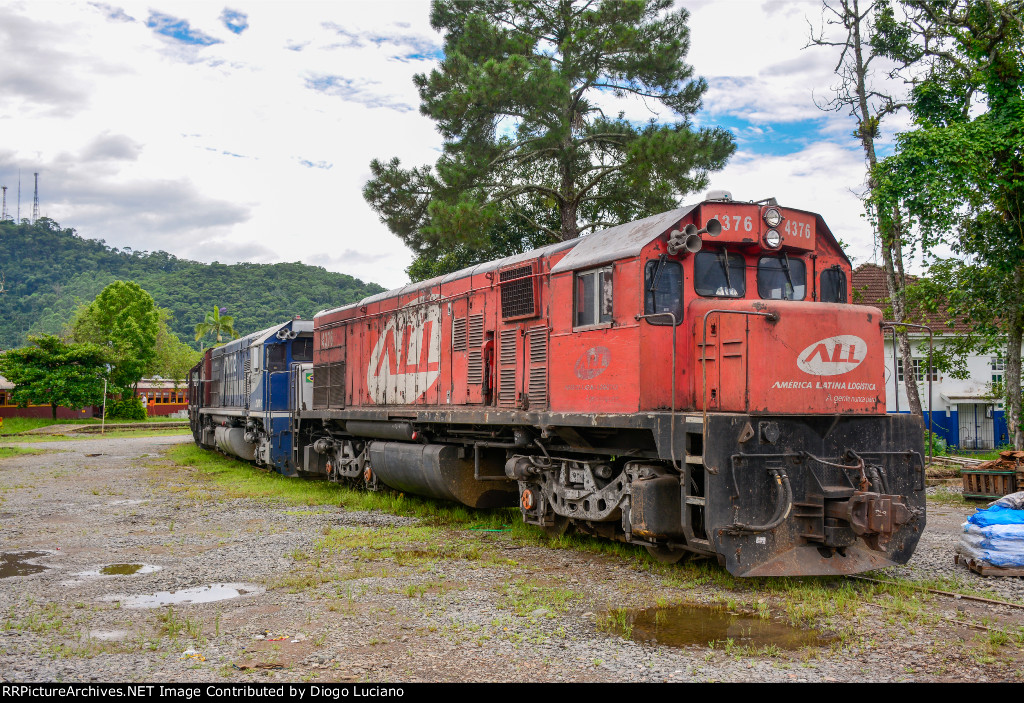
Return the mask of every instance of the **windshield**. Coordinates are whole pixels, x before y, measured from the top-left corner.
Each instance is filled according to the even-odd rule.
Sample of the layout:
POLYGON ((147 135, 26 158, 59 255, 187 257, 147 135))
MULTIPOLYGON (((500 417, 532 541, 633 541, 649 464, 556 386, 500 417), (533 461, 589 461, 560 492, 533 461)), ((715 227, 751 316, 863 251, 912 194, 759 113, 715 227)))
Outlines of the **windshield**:
POLYGON ((694 287, 698 295, 710 297, 743 297, 745 293, 745 266, 743 257, 737 254, 729 254, 724 249, 717 251, 702 251, 696 255, 694 266, 694 287))
POLYGON ((775 256, 760 258, 758 266, 758 292, 761 298, 777 300, 804 300, 806 293, 806 268, 804 262, 799 259, 790 259, 784 251, 775 256))

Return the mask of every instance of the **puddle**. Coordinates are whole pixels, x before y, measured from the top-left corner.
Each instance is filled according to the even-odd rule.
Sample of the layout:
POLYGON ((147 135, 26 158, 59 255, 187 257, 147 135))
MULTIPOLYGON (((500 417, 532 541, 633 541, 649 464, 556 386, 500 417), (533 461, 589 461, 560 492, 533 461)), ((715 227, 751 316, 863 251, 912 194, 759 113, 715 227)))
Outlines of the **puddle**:
POLYGON ((758 647, 773 646, 789 650, 807 646, 821 646, 827 642, 820 634, 756 616, 735 614, 718 608, 694 606, 675 606, 626 612, 626 627, 619 626, 615 628, 621 635, 634 641, 673 647, 699 646, 706 647, 709 642, 724 643, 731 640, 733 645, 758 647))
POLYGON ((99 575, 132 575, 138 573, 148 573, 156 570, 155 566, 145 570, 148 565, 140 564, 110 564, 99 569, 99 575))
POLYGON ((31 560, 50 555, 51 552, 42 551, 40 552, 8 552, 0 553, 0 579, 28 575, 41 572, 50 567, 32 563, 31 560))
POLYGON ((162 567, 153 565, 143 564, 116 563, 103 566, 98 569, 77 573, 76 576, 91 577, 125 575, 139 575, 151 573, 161 570, 162 567))
POLYGON ((261 587, 248 584, 234 583, 214 584, 171 592, 163 591, 154 594, 138 595, 121 595, 107 596, 103 600, 112 601, 120 601, 122 606, 126 608, 154 608, 169 605, 205 603, 231 599, 250 594, 257 594, 265 591, 261 587))

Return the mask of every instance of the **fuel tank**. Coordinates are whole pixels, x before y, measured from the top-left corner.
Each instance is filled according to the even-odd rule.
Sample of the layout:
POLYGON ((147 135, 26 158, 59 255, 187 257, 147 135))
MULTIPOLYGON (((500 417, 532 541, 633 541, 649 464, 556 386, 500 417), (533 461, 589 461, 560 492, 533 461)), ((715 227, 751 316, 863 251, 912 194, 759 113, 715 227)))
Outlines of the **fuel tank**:
MULTIPOLYGON (((518 504, 518 487, 516 482, 507 480, 493 481, 479 481, 474 478, 475 469, 473 457, 462 448, 450 445, 379 441, 370 443, 368 448, 372 470, 381 482, 394 489, 418 495, 458 502, 475 508, 513 506, 518 504)), ((503 463, 497 469, 487 466, 488 473, 503 475, 503 463)))

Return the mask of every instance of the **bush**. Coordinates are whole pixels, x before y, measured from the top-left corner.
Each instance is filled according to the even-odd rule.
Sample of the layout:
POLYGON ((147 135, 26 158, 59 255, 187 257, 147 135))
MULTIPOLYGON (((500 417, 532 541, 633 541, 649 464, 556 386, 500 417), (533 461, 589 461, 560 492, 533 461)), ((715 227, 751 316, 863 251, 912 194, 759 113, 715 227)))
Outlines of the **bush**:
POLYGON ((947 445, 945 440, 933 432, 925 429, 924 434, 925 453, 928 454, 930 444, 930 453, 933 455, 945 455, 947 452, 947 445))
POLYGON ((107 418, 131 421, 145 421, 147 418, 147 410, 138 397, 130 397, 124 399, 108 401, 107 406, 107 418))

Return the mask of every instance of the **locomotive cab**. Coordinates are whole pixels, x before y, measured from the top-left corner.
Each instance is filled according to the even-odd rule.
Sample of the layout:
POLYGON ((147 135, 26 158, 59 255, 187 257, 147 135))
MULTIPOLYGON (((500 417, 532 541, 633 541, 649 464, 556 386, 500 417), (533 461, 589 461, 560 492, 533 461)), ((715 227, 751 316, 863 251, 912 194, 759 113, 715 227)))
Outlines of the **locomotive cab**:
POLYGON ((222 452, 271 467, 282 474, 295 475, 299 467, 293 455, 292 415, 300 405, 305 384, 298 372, 301 365, 312 361, 313 347, 312 322, 295 319, 209 350, 190 376, 190 421, 198 442, 204 446, 214 446, 222 452))

